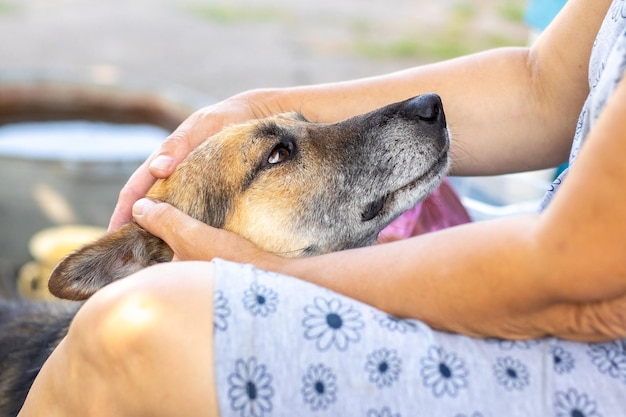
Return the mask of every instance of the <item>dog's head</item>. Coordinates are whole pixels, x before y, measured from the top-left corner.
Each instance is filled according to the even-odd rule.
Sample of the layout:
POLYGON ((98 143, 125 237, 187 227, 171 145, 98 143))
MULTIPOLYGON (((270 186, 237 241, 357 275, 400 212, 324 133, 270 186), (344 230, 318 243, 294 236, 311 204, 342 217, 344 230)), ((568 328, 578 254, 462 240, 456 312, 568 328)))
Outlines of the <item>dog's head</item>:
MULTIPOLYGON (((168 179, 158 181, 149 192, 148 197, 170 203, 195 218, 212 226, 227 229, 249 239, 263 249, 285 256, 307 256, 372 244, 381 230, 403 212, 425 197, 439 184, 447 169, 449 140, 444 113, 438 96, 429 93, 333 124, 311 123, 295 112, 228 127, 206 141, 189 155, 168 179)), ((49 282, 51 291, 62 298, 85 299, 102 286, 152 264, 171 260, 172 252, 165 243, 134 224, 129 224, 70 255, 53 272, 49 282)))

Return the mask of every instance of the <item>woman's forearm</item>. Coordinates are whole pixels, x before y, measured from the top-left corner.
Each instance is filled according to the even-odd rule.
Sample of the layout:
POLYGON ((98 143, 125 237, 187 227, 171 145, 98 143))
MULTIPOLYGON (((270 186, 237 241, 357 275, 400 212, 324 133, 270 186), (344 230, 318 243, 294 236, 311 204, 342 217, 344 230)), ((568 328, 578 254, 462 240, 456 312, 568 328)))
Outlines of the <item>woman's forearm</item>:
POLYGON ((261 265, 321 285, 379 308, 395 316, 421 319, 435 328, 475 335, 498 335, 510 337, 542 336, 544 329, 520 328, 520 317, 534 314, 549 302, 550 294, 542 289, 542 258, 536 254, 534 232, 539 216, 529 216, 524 218, 506 219, 465 225, 403 241, 308 258, 284 261, 281 265, 261 265))

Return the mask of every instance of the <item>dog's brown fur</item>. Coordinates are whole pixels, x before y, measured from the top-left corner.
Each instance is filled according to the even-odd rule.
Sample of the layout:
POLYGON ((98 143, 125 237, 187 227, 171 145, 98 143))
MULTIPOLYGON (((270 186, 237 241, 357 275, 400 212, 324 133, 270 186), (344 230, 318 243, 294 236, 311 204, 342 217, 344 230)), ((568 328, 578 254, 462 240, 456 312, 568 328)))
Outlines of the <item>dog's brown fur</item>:
MULTIPOLYGON (((447 168, 449 139, 441 102, 437 96, 425 95, 334 124, 310 123, 297 114, 282 115, 226 128, 190 154, 169 179, 156 182, 147 196, 168 202, 195 218, 215 227, 224 228, 244 236, 264 249, 288 256, 304 256, 366 245, 375 242, 378 233, 397 216, 423 198, 438 185, 447 168)), ((16 416, 41 365, 65 334, 76 309, 0 301, 0 417, 16 416)), ((152 264, 171 260, 172 251, 164 242, 132 223, 74 253, 61 262, 50 278, 50 291, 63 298, 85 299, 103 286, 152 264)))

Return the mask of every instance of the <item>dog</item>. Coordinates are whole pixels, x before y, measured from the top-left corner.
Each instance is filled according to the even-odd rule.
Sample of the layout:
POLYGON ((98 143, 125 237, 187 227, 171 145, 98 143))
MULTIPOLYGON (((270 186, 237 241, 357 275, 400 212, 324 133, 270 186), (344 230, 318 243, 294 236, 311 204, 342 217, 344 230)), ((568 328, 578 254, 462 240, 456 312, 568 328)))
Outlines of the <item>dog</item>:
MULTIPOLYGON (((450 137, 441 100, 436 94, 425 94, 335 123, 327 124, 309 122, 299 113, 288 113, 226 127, 190 153, 169 178, 157 181, 146 196, 152 199, 167 202, 206 224, 234 232, 250 240, 264 250, 291 257, 309 256, 373 244, 379 232, 394 219, 423 199, 440 184, 448 169, 450 137)), ((65 335, 73 317, 80 305, 0 302, 0 417, 16 416, 36 375, 48 356, 65 335)), ((49 278, 49 289, 55 296, 70 300, 85 300, 102 287, 153 264, 171 261, 173 253, 166 243, 132 222, 96 241, 81 248, 61 261, 49 278)))

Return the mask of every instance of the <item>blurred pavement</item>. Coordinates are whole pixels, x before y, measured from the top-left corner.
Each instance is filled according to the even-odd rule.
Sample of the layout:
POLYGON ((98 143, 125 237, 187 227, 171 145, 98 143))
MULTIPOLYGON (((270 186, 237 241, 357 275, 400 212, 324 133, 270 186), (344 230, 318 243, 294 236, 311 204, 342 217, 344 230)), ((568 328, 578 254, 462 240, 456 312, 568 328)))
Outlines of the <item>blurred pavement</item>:
POLYGON ((433 60, 433 57, 421 57, 419 51, 377 52, 371 49, 412 47, 411 39, 426 41, 464 20, 456 35, 460 43, 475 34, 494 38, 499 36, 506 42, 523 43, 526 35, 523 24, 505 20, 500 11, 505 4, 518 5, 524 0, 340 0, 318 0, 311 2, 280 0, 107 0, 0 0, 0 82, 41 77, 65 80, 84 80, 107 84, 121 84, 146 89, 178 89, 220 99, 250 88, 334 81, 377 74, 433 60))

